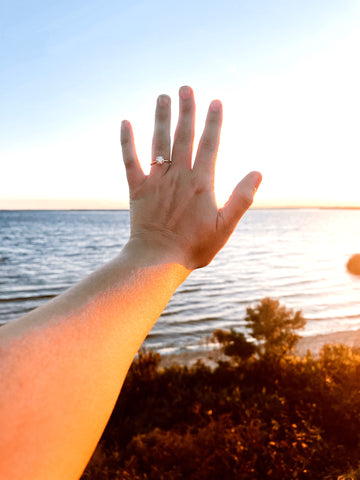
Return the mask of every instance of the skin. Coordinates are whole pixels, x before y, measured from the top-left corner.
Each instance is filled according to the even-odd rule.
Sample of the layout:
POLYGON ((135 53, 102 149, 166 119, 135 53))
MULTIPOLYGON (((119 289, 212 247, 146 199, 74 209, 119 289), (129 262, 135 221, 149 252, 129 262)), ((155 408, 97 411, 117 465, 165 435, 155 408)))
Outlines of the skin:
POLYGON ((176 289, 194 269, 207 265, 226 242, 241 217, 250 206, 255 192, 261 181, 261 174, 252 171, 237 185, 225 206, 219 210, 214 197, 214 170, 222 119, 222 105, 217 99, 210 104, 205 127, 194 161, 192 157, 194 133, 195 103, 191 87, 182 87, 179 92, 180 110, 178 123, 171 152, 170 129, 170 98, 164 94, 157 99, 152 154, 152 161, 159 155, 172 160, 172 164, 153 165, 149 175, 144 174, 136 154, 132 128, 127 120, 121 126, 121 144, 130 193, 131 230, 129 240, 118 256, 78 284, 43 306, 0 328, 0 478, 38 480, 76 479, 80 477, 98 442, 109 418, 132 360, 143 341, 176 289))

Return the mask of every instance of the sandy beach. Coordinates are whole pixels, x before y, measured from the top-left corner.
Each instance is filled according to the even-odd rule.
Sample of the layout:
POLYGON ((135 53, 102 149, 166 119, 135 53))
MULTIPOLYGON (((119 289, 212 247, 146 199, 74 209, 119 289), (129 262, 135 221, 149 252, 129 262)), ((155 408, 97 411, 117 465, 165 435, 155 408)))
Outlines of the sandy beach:
POLYGON ((308 337, 302 337, 299 341, 296 347, 295 352, 297 355, 302 356, 306 354, 309 349, 314 355, 318 354, 322 346, 326 344, 342 344, 347 345, 351 347, 360 347, 360 329, 352 331, 346 331, 308 337))
MULTIPOLYGON (((317 356, 322 346, 326 344, 343 344, 352 347, 360 347, 360 330, 337 332, 328 334, 305 337, 301 337, 295 349, 295 356, 305 356, 308 350, 315 356, 317 356)), ((193 351, 176 354, 163 355, 161 358, 160 367, 165 368, 175 364, 189 367, 195 364, 198 360, 202 360, 207 365, 211 367, 215 367, 218 360, 227 357, 223 357, 219 349, 214 345, 213 349, 198 351, 193 351)))

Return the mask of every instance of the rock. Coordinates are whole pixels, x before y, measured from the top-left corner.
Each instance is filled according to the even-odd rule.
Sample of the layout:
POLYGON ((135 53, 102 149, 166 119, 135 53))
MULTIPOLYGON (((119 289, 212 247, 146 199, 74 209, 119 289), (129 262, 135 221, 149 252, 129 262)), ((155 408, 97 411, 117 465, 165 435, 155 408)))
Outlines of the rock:
POLYGON ((351 273, 355 275, 360 275, 360 254, 354 254, 349 260, 347 263, 347 270, 351 273))

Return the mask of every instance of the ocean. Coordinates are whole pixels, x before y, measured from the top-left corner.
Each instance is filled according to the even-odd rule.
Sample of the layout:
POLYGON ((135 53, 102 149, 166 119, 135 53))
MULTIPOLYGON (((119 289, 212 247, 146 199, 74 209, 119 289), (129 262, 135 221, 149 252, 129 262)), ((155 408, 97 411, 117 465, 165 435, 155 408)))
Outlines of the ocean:
MULTIPOLYGON (((286 307, 302 311, 308 322, 302 334, 308 336, 360 329, 360 277, 349 274, 346 269, 346 263, 352 254, 360 252, 360 210, 302 209, 251 209, 246 214, 226 246, 208 267, 195 271, 177 291, 145 341, 145 346, 165 354, 200 350, 206 347, 206 340, 216 328, 234 329, 247 333, 244 320, 247 306, 253 306, 264 297, 276 298, 286 307)), ((129 211, 0 211, 0 324, 6 323, 51 299, 118 254, 129 236, 129 211)))

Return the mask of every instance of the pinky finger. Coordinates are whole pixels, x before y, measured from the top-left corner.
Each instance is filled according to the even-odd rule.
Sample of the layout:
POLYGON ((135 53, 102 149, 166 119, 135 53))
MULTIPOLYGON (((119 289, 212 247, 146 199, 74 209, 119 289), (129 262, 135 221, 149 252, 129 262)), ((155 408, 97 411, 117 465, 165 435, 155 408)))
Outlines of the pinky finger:
POLYGON ((228 201, 222 209, 222 215, 225 226, 229 231, 233 231, 240 219, 252 204, 254 196, 261 182, 262 178, 261 173, 254 171, 251 172, 238 183, 228 201))
POLYGON ((132 128, 130 122, 124 120, 121 125, 121 143, 123 159, 126 171, 129 187, 132 188, 136 187, 137 184, 143 180, 144 174, 140 165, 136 152, 133 133, 132 128))

